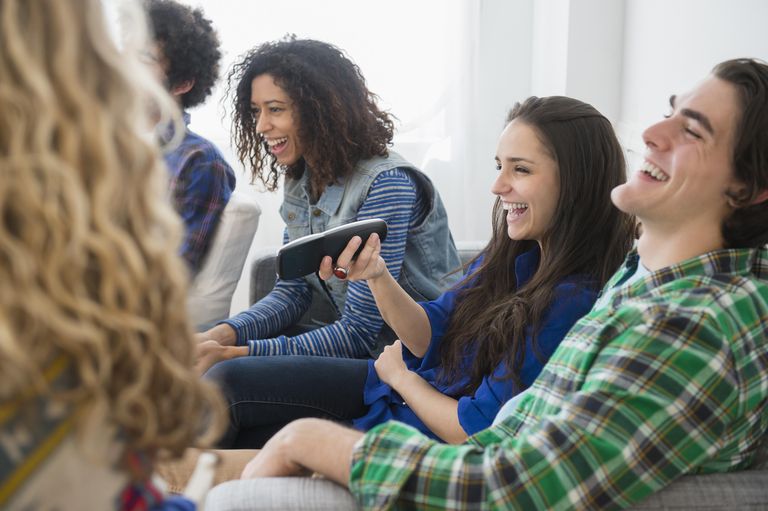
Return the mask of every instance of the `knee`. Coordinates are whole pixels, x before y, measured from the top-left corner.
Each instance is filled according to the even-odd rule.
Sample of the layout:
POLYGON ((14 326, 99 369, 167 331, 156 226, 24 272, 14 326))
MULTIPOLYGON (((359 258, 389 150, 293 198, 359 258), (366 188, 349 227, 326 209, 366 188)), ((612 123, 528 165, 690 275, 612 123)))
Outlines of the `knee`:
POLYGON ((204 374, 203 378, 215 384, 222 392, 227 399, 230 400, 235 389, 242 388, 242 383, 241 381, 243 372, 241 363, 237 360, 226 360, 218 363, 214 365, 204 374))

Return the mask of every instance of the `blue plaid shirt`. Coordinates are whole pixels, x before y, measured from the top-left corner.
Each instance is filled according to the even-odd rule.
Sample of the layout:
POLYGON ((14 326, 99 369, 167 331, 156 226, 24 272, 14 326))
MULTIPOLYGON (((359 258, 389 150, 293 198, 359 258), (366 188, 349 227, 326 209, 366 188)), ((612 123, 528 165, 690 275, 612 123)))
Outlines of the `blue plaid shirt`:
POLYGON ((185 234, 181 249, 181 255, 187 262, 192 273, 196 274, 200 269, 210 246, 224 209, 229 200, 236 183, 234 172, 220 152, 211 142, 189 130, 190 115, 184 112, 184 121, 187 126, 185 135, 180 145, 165 155, 165 160, 170 172, 169 190, 172 203, 185 223, 185 234))

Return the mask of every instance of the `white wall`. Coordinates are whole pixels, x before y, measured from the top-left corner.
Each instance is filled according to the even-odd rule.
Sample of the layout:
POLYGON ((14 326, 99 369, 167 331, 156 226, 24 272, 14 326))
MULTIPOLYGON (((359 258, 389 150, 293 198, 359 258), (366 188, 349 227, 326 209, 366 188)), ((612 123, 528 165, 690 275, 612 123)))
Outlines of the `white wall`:
POLYGON ((765 32, 768 18, 768 1, 758 0, 627 0, 626 5, 620 117, 617 127, 623 142, 636 155, 644 150, 641 137, 642 130, 668 112, 668 99, 671 94, 685 92, 707 75, 714 65, 724 60, 739 57, 756 57, 768 61, 768 37, 765 32))
MULTIPOLYGON (((228 69, 237 56, 257 43, 281 37, 287 31, 332 42, 345 49, 360 66, 370 86, 400 120, 394 148, 422 168, 434 180, 446 203, 454 236, 458 242, 483 242, 490 235, 489 214, 493 198, 488 191, 495 176, 493 157, 505 114, 514 102, 531 95, 565 94, 592 103, 612 121, 629 152, 631 170, 635 157, 642 153, 641 130, 666 112, 669 94, 685 91, 721 60, 742 56, 768 58, 768 38, 763 33, 768 14, 768 0, 391 0, 383 4, 356 0, 284 0, 275 3, 264 0, 189 0, 189 4, 202 6, 221 34, 225 51, 224 69, 228 69)), ((264 212, 252 249, 279 245, 283 226, 277 213, 281 193, 262 193, 248 184, 248 177, 230 152, 227 114, 222 107, 223 87, 219 87, 206 105, 193 113, 192 128, 217 142, 238 172, 238 188, 252 195, 264 212)), ((233 312, 247 305, 247 283, 244 277, 234 297, 233 312)))

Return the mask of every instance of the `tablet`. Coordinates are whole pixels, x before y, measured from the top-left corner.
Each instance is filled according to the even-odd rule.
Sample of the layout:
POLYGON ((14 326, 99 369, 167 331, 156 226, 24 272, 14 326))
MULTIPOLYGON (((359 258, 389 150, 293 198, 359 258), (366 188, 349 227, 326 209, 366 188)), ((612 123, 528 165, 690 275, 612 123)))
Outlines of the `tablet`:
POLYGON ((369 236, 373 233, 377 233, 382 241, 386 239, 387 225, 383 219, 369 219, 354 222, 330 229, 320 233, 311 234, 297 239, 281 247, 277 255, 277 273, 279 278, 285 280, 295 279, 318 271, 321 262, 324 256, 331 256, 334 262, 340 255, 352 237, 360 236, 363 242, 356 252, 353 258, 357 256, 363 248, 369 236))

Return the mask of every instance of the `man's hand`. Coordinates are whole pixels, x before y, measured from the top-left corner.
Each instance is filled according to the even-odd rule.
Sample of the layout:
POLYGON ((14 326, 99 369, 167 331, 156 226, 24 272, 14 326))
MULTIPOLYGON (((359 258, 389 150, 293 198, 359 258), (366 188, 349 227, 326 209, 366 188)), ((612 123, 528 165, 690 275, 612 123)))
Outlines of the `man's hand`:
POLYGON ((268 441, 259 452, 246 466, 241 475, 241 479, 248 479, 260 477, 280 477, 310 475, 308 470, 290 459, 291 444, 295 429, 294 422, 283 428, 268 441))
POLYGON ((402 379, 408 375, 409 371, 403 359, 402 352, 402 342, 398 339, 392 345, 386 346, 374 364, 375 369, 380 379, 394 389, 397 390, 402 379))
POLYGON ((327 420, 317 419, 300 419, 287 425, 266 443, 258 455, 251 460, 243 471, 241 478, 300 476, 315 472, 343 485, 348 483, 351 457, 355 443, 362 437, 363 433, 337 424, 327 420))

